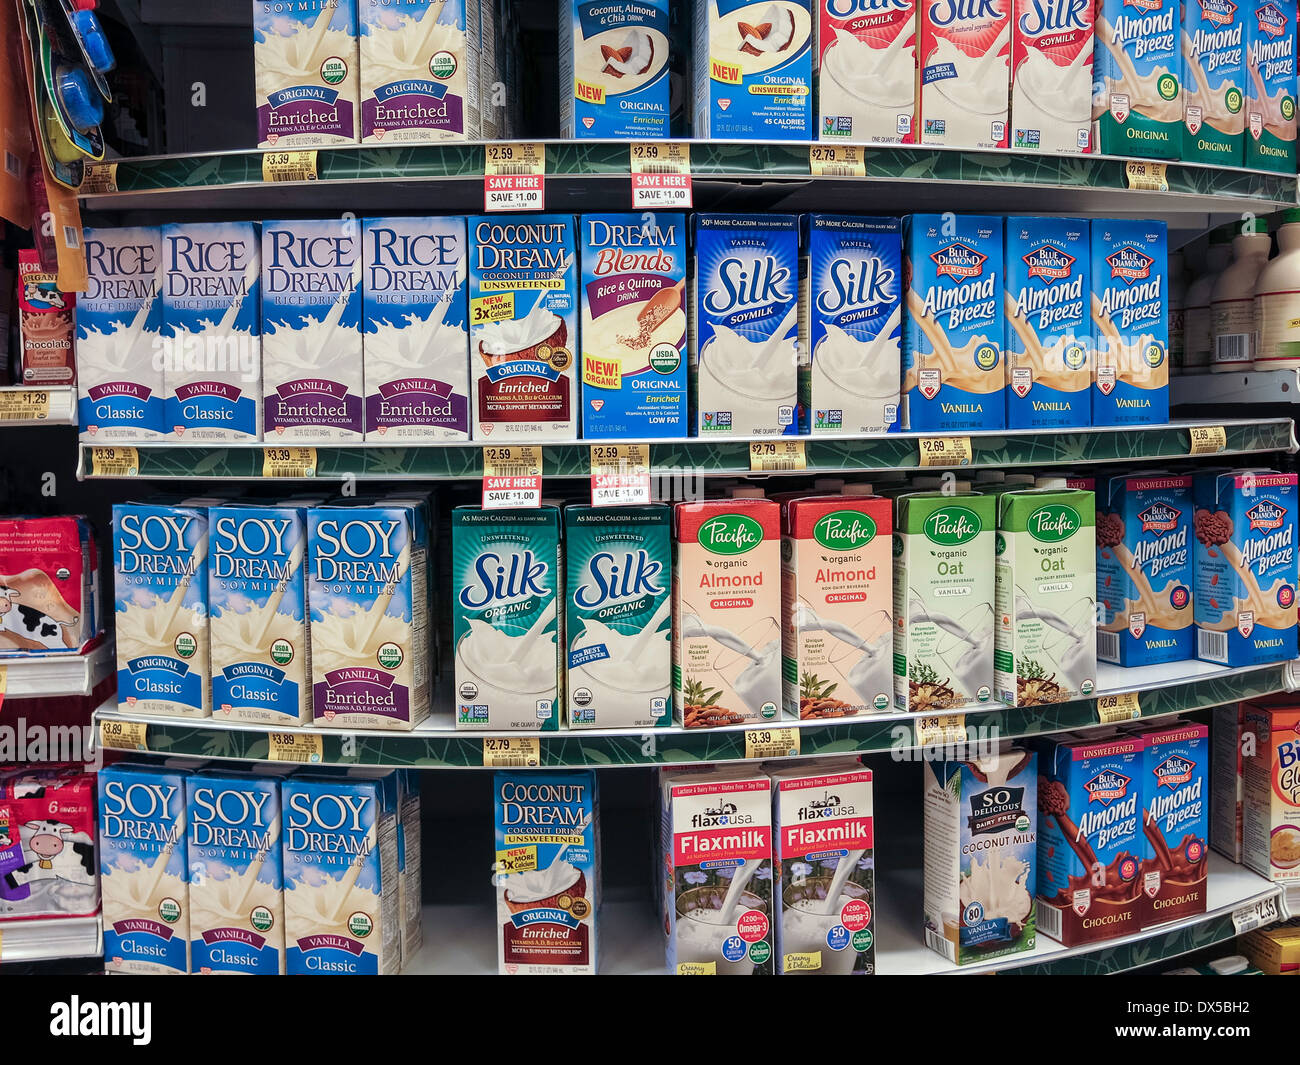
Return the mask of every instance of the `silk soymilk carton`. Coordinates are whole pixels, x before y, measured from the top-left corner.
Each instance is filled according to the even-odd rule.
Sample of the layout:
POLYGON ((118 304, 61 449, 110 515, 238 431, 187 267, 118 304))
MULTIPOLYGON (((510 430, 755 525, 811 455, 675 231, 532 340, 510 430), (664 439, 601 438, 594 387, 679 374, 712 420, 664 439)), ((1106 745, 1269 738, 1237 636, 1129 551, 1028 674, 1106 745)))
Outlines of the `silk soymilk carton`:
POLYGON ((1162 424, 1169 420, 1168 378, 1169 314, 1166 223, 1160 220, 1097 220, 1091 224, 1091 270, 1094 334, 1092 420, 1096 426, 1162 424))
POLYGON ((81 441, 107 444, 158 439, 164 432, 164 384, 160 334, 162 327, 162 272, 161 229, 155 227, 89 228, 84 230, 88 279, 86 291, 76 299, 76 353, 78 388, 78 417, 81 441))
POLYGON ((1177 159, 1182 149, 1181 129, 1183 120, 1181 0, 1145 0, 1141 7, 1128 0, 1095 0, 1095 42, 1099 42, 1094 61, 1096 88, 1093 95, 1093 149, 1103 154, 1142 158, 1177 159))
POLYGON ((1011 88, 1011 148, 1056 153, 1087 153, 1091 146, 1091 120, 1094 44, 1094 4, 1089 0, 1014 0, 1012 18, 1011 88))
POLYGON ((812 70, 813 0, 699 0, 694 13, 693 60, 694 137, 705 139, 742 140, 809 140, 812 136, 812 70))
POLYGON ((559 728, 563 642, 563 576, 559 509, 546 506, 515 510, 483 510, 477 507, 456 507, 452 514, 452 589, 457 728, 485 730, 553 731, 559 728))
POLYGON ((119 763, 101 768, 98 773, 99 809, 99 868, 102 908, 105 968, 111 973, 182 974, 190 972, 190 924, 185 791, 189 772, 160 766, 119 763))
POLYGON ((1007 428, 1070 428, 1091 425, 1091 351, 1092 347, 1089 224, 1085 219, 1008 217, 1006 225, 1006 314, 1007 318, 1006 377, 1007 428))
POLYGON ((1261 4, 1248 7, 1244 16, 1246 28, 1246 71, 1244 81, 1246 101, 1246 132, 1244 138, 1243 166, 1292 173, 1296 166, 1296 5, 1290 0, 1267 0, 1261 4))
POLYGON ((577 434, 576 359, 579 299, 574 222, 572 215, 528 215, 513 219, 495 215, 468 219, 470 252, 469 287, 470 309, 470 347, 474 439, 506 442, 574 439, 577 434))
POLYGON ((694 258, 691 371, 696 393, 695 432, 701 436, 736 436, 794 435, 798 429, 796 416, 799 319, 799 233, 796 215, 722 215, 694 214, 694 258))
POLYGON ((689 436, 686 296, 687 254, 686 215, 663 212, 634 214, 588 215, 581 216, 582 312, 581 345, 582 387, 582 436, 586 439, 676 437, 689 436))
POLYGON ((902 419, 898 417, 903 276, 901 235, 897 219, 814 214, 804 216, 804 254, 801 264, 801 298, 805 303, 806 331, 799 348, 799 403, 804 432, 865 434, 898 431, 902 419))
POLYGON ((363 299, 365 430, 367 438, 407 442, 468 440, 470 431, 469 410, 466 229, 463 218, 366 218, 363 227, 364 290, 363 299))
POLYGON ((670 55, 674 30, 670 22, 670 0, 647 0, 626 4, 609 4, 593 0, 562 0, 560 7, 559 42, 560 125, 562 138, 652 139, 669 137, 671 92, 670 55))
POLYGON ((1010 91, 1011 22, 1013 0, 982 0, 977 5, 956 0, 918 0, 918 83, 917 116, 920 143, 964 147, 1006 147, 1008 143, 1008 106, 1010 91))
POLYGON ((854 143, 915 143, 916 73, 916 3, 912 0, 892 0, 884 4, 871 0, 819 0, 815 6, 813 58, 818 100, 817 137, 824 142, 838 140, 854 143))
POLYGON ((220 442, 260 439, 261 432, 260 241, 256 223, 174 223, 162 227, 163 277, 164 426, 179 439, 220 442))
POLYGON ((1182 84, 1184 111, 1180 159, 1224 166, 1241 166, 1246 112, 1244 101, 1246 74, 1245 66, 1247 5, 1228 0, 1183 0, 1181 14, 1184 39, 1182 84))
POLYGON ((668 726, 671 722, 672 688, 671 576, 672 572, 671 510, 661 505, 607 507, 572 505, 563 508, 566 569, 565 632, 567 721, 571 728, 668 726))
POLYGON ((904 220, 904 233, 907 315, 903 336, 903 398, 905 427, 915 431, 954 431, 1005 427, 1006 413, 1002 362, 1005 322, 1002 272, 1004 267, 1003 218, 987 216, 917 214, 904 220))

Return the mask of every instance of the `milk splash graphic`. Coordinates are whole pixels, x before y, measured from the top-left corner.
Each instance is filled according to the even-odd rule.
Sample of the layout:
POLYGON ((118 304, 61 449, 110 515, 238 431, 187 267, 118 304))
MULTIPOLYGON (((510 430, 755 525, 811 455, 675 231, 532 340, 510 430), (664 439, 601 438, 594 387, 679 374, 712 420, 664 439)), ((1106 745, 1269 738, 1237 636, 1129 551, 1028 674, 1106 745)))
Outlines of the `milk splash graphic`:
POLYGON ((1008 111, 1012 0, 920 0, 918 7, 918 41, 919 93, 917 104, 920 143, 967 147, 1006 147, 1008 143, 1008 111))
POLYGON ((1012 17, 1011 90, 1012 147, 1023 150, 1068 153, 1089 152, 1091 140, 1091 103, 1093 72, 1093 4, 1087 0, 1015 0, 1012 17))
POLYGON ((912 0, 819 0, 814 24, 815 38, 813 53, 818 98, 817 137, 824 141, 842 140, 857 143, 911 143, 915 142, 916 48, 916 3, 912 0))

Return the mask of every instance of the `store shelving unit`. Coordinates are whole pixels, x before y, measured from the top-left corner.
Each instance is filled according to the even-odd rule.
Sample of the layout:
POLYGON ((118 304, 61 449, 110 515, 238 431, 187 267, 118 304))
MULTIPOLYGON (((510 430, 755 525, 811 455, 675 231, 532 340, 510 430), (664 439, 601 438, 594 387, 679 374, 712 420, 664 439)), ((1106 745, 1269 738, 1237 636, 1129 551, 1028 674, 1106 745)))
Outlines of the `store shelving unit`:
POLYGON ((30 387, 20 386, 0 386, 0 427, 59 425, 74 425, 77 421, 76 405, 77 399, 75 387, 68 385, 30 387))
POLYGON ((5 964, 94 957, 103 953, 103 942, 100 916, 86 917, 38 919, 0 923, 0 962, 5 964))
POLYGON ((1178 375, 1171 378, 1171 403, 1181 405, 1236 405, 1251 404, 1260 405, 1300 403, 1300 368, 1253 370, 1223 374, 1178 375))
POLYGON ((84 654, 35 655, 20 657, 0 657, 0 670, 6 674, 5 698, 89 696, 101 682, 108 678, 115 668, 114 652, 111 641, 104 639, 84 654))

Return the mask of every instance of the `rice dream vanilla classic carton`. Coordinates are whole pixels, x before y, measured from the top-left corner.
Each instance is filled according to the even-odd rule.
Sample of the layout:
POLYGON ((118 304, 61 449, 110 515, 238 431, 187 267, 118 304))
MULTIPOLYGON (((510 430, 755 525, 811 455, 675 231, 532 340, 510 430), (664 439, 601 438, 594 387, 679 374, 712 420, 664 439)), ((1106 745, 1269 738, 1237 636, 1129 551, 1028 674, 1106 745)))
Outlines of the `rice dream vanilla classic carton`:
POLYGON ((1140 7, 1128 0, 1096 0, 1094 38, 1096 45, 1093 103, 1093 149, 1103 154, 1156 159, 1177 159, 1181 150, 1183 118, 1181 0, 1148 0, 1140 7))
POLYGON ((1246 123, 1243 160, 1244 167, 1272 170, 1289 174, 1295 171, 1297 126, 1296 113, 1297 73, 1296 62, 1296 6, 1293 0, 1266 0, 1246 8, 1246 65, 1245 69, 1246 123))
POLYGON ((967 3, 960 0, 918 0, 918 83, 917 116, 920 143, 971 148, 1008 146, 1012 0, 983 0, 979 3, 967 3))
POLYGON ((1231 0, 1183 0, 1181 14, 1184 43, 1182 84, 1184 111, 1180 159, 1224 166, 1241 166, 1243 151, 1243 134, 1246 122, 1245 91, 1245 58, 1247 6, 1231 0))
POLYGON ((1094 64, 1094 3, 1084 0, 1045 3, 1040 0, 1014 0, 1012 16, 1011 91, 1011 126, 1010 147, 1021 150, 1061 153, 1087 153, 1091 148, 1091 104, 1094 64))
POLYGON ((669 137, 671 90, 670 65, 673 31, 670 21, 670 0, 637 0, 631 3, 611 4, 596 0, 562 0, 560 6, 559 45, 560 122, 562 138, 656 139, 669 137))

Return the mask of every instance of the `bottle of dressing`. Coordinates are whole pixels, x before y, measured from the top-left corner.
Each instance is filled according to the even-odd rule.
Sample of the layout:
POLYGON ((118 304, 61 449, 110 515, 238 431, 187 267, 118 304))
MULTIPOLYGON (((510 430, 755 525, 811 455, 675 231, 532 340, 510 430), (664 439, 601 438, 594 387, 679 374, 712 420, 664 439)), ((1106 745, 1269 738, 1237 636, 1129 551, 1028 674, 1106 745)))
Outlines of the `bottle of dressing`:
POLYGON ((1232 372, 1249 369, 1253 362, 1256 342, 1254 302, 1256 281, 1268 260, 1272 242, 1264 219, 1252 219, 1243 223, 1240 232, 1232 239, 1233 261, 1219 276, 1214 285, 1211 300, 1211 311, 1214 345, 1211 373, 1232 372))

